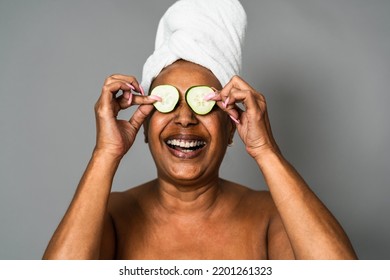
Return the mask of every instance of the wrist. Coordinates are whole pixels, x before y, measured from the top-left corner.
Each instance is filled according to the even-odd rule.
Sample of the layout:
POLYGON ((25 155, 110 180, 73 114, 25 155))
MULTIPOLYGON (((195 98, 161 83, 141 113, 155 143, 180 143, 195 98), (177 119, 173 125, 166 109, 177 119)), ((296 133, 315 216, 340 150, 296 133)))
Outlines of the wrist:
POLYGON ((278 148, 270 147, 265 148, 265 147, 256 153, 255 154, 254 158, 255 160, 258 164, 261 169, 267 164, 277 159, 278 160, 284 159, 279 149, 278 148))
POLYGON ((119 155, 106 150, 102 150, 95 147, 92 154, 92 158, 99 159, 103 160, 108 163, 112 163, 119 164, 121 160, 123 157, 123 155, 119 155))

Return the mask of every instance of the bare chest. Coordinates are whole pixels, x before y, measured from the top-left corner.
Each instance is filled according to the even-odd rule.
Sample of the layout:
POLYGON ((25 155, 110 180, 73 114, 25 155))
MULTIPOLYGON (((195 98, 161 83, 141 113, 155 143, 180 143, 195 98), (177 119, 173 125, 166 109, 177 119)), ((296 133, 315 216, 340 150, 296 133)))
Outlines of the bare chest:
POLYGON ((120 238, 117 239, 117 258, 122 259, 267 259, 266 236, 266 228, 261 225, 248 223, 247 221, 221 221, 209 223, 188 222, 184 224, 166 223, 149 224, 147 223, 131 223, 126 226, 118 227, 120 238))

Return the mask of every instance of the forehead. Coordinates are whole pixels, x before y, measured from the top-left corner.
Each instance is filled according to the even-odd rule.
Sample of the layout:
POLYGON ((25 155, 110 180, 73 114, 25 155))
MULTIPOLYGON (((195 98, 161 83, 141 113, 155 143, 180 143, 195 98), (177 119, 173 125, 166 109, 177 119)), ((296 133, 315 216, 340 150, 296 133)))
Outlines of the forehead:
POLYGON ((189 62, 180 60, 170 65, 163 69, 160 73, 155 79, 152 84, 151 89, 159 85, 167 84, 175 86, 179 91, 183 93, 189 88, 195 85, 205 85, 219 89, 221 89, 221 84, 212 72, 206 68, 202 66, 189 62))

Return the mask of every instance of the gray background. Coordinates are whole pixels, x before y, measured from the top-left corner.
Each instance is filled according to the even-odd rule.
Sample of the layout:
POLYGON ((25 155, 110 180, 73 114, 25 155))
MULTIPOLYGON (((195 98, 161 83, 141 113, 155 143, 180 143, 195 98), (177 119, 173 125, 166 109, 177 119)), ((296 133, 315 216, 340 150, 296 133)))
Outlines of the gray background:
MULTIPOLYGON (((390 66, 389 61, 390 39, 390 0, 272 0, 266 1, 242 0, 249 22, 244 51, 243 77, 267 97, 271 121, 276 139, 288 160, 292 163, 339 220, 349 235, 360 258, 365 259, 390 259, 390 228, 388 215, 390 211, 390 147, 389 110, 390 66)), ((141 78, 142 65, 152 50, 158 21, 166 9, 175 0, 133 1, 11 1, 0 1, 0 259, 40 259, 47 243, 68 205, 93 149, 95 137, 93 106, 98 97, 105 77, 113 73, 131 74, 141 78)), ((155 167, 141 135, 119 168, 114 184, 114 190, 123 190, 155 177, 155 167)), ((221 171, 221 176, 256 189, 265 189, 263 178, 236 136, 234 147, 229 149, 221 171)), ((121 117, 128 118, 132 112, 126 112, 121 117)))

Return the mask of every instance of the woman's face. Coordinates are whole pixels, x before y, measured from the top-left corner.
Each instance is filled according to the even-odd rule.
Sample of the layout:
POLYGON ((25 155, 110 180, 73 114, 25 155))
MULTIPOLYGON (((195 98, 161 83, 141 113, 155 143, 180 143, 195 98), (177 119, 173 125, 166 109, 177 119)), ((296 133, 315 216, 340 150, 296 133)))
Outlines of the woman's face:
POLYGON ((221 90, 221 85, 215 76, 207 69, 196 64, 184 61, 178 61, 163 70, 153 82, 151 89, 159 85, 173 85, 179 90, 180 98, 176 107, 171 113, 160 113, 156 109, 145 126, 145 135, 148 140, 150 150, 156 164, 159 177, 167 180, 180 181, 181 185, 211 179, 218 175, 218 171, 226 150, 227 145, 231 142, 234 132, 234 128, 228 115, 216 106, 209 114, 201 116, 194 113, 185 101, 185 92, 191 87, 197 85, 205 85, 216 88, 221 90))

